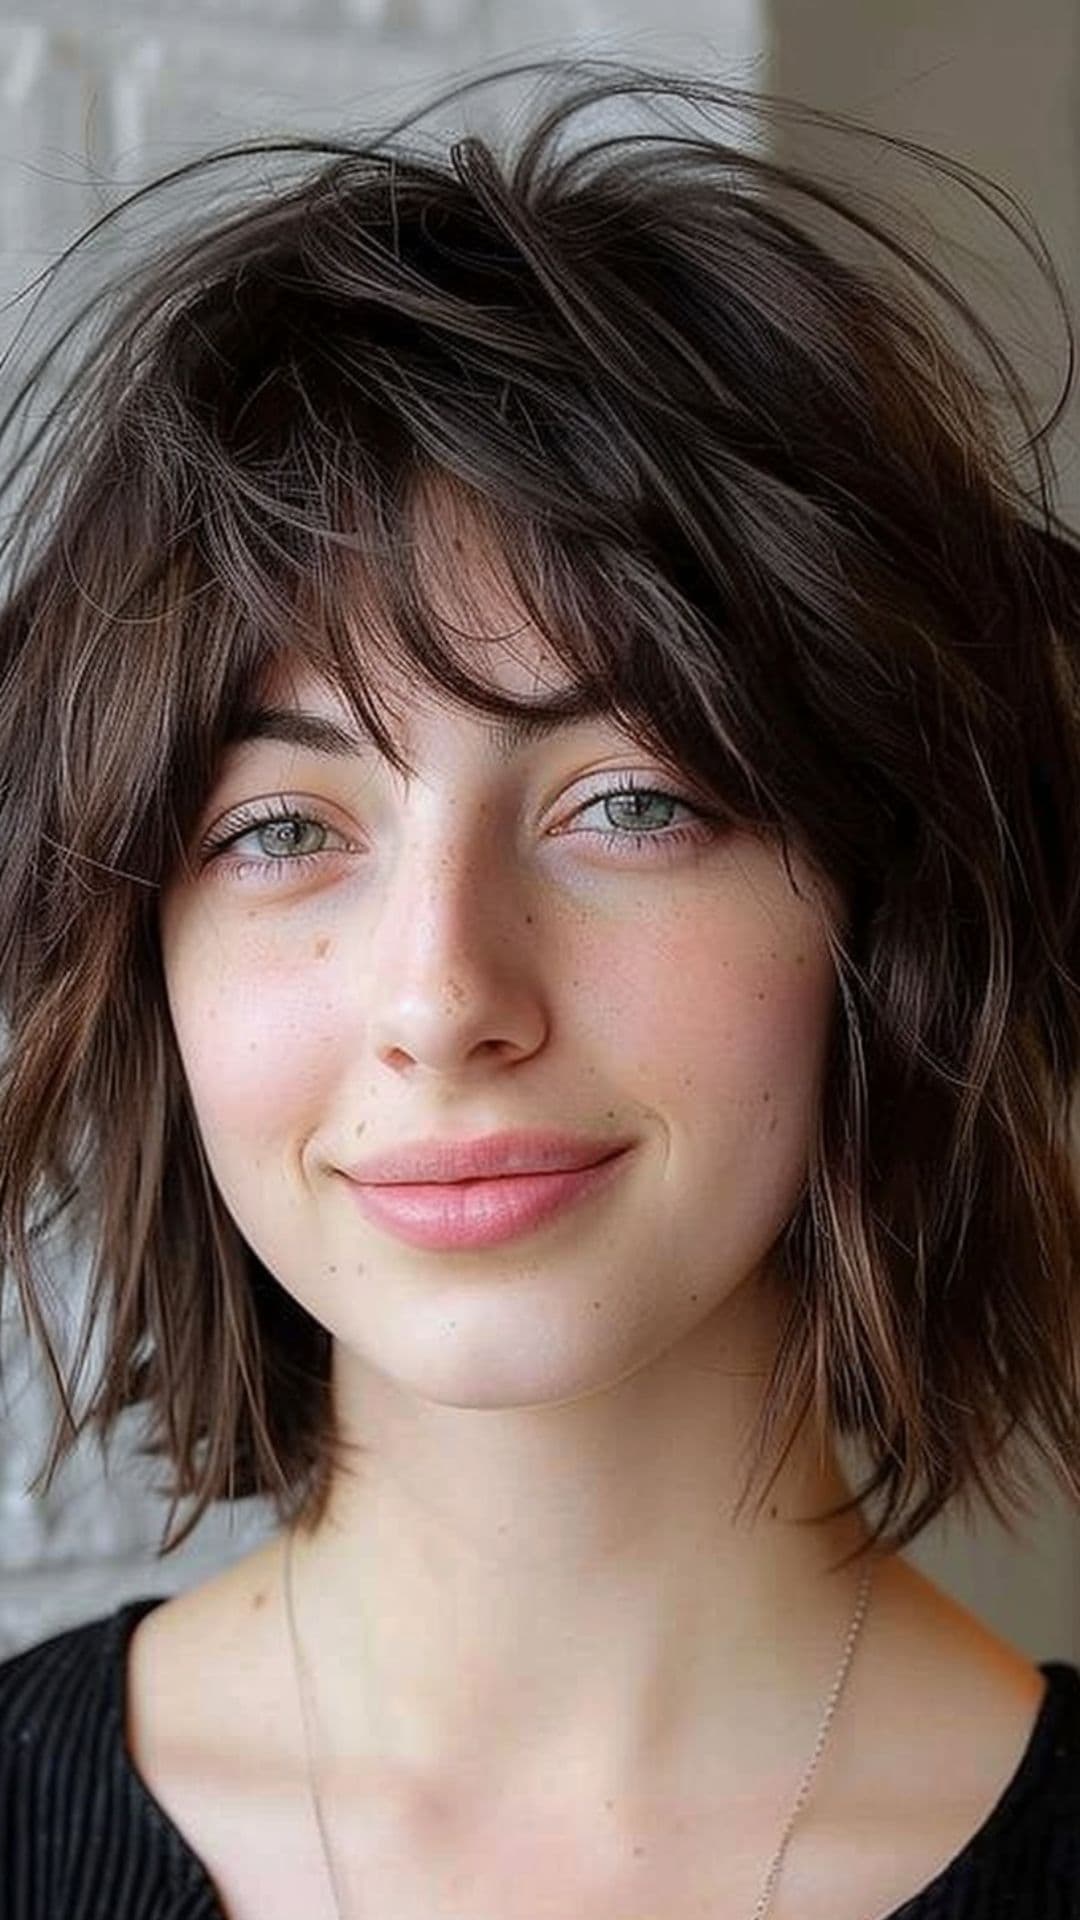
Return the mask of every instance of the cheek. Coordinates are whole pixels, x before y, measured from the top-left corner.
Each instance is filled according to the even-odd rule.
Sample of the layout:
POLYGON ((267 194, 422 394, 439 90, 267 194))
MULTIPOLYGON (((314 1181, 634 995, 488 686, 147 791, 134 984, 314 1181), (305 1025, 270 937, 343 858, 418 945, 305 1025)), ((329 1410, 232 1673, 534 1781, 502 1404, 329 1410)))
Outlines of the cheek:
POLYGON ((832 958, 817 914, 795 903, 774 914, 699 907, 668 913, 662 927, 652 932, 641 922, 621 939, 610 938, 593 953, 587 940, 576 950, 572 973, 591 990, 578 998, 579 1040, 599 1044, 606 1064, 618 1060, 620 1083, 649 1106, 677 1108, 696 1101, 700 1121, 706 1127, 734 1109, 770 1136, 787 1112, 798 1122, 812 1109, 821 1075, 836 988, 832 958))
POLYGON ((667 1144, 665 1184, 679 1220, 678 1238, 688 1269, 705 1274, 701 1298, 718 1300, 764 1263, 805 1192, 819 1111, 828 1038, 836 996, 832 955, 816 921, 785 938, 769 927, 718 943, 708 951, 689 938, 676 951, 678 991, 640 1001, 639 1095, 658 1115, 667 1144))
POLYGON ((218 1141, 224 1153, 256 1150, 260 1142, 270 1144, 314 1114, 341 1053, 341 1008, 315 960, 307 967, 300 964, 294 947, 284 950, 233 938, 227 941, 188 938, 167 949, 166 982, 174 1031, 201 1130, 208 1147, 218 1141))
MULTIPOLYGON (((806 1186, 836 995, 835 969, 824 927, 817 911, 764 886, 743 894, 729 888, 726 900, 667 914, 661 935, 611 943, 604 996, 595 996, 596 1019, 605 1022, 601 1044, 605 1091, 637 1106, 657 1128, 665 1144, 664 1188, 678 1218, 686 1260, 693 1265, 703 1247, 725 1250, 715 1269, 731 1278, 756 1269, 794 1211, 806 1186)), ((579 1039, 596 1044, 599 1026, 593 1021, 579 1039)))

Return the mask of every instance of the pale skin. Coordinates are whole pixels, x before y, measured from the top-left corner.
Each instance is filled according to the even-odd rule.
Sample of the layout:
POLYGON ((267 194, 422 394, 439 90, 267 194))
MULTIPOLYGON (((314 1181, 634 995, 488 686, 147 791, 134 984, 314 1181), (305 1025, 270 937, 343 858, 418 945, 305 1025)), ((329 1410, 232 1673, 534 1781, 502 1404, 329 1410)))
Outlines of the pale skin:
MULTIPOLYGON (((317 1533, 295 1540, 298 1623, 313 1679, 324 1803, 354 1913, 538 1920, 542 1915, 750 1915, 809 1757, 854 1605, 862 1565, 834 1567, 866 1530, 858 1514, 815 1527, 792 1524, 848 1495, 837 1457, 804 1432, 760 1516, 732 1514, 782 1303, 767 1258, 802 1192, 836 987, 825 928, 841 902, 796 858, 796 894, 776 845, 743 831, 695 827, 688 804, 653 809, 652 845, 603 846, 625 815, 597 800, 629 772, 677 798, 678 785, 610 720, 577 723, 498 761, 482 715, 413 694, 400 707, 416 781, 405 783, 373 753, 332 759, 266 739, 232 750, 199 822, 204 836, 240 804, 283 797, 330 823, 301 870, 259 830, 164 891, 161 930, 171 1017, 204 1144, 226 1206, 267 1267, 334 1336, 333 1392, 343 1432, 364 1447, 317 1533), (520 1126, 558 1126, 635 1143, 619 1177, 601 1193, 517 1241, 473 1253, 417 1251, 360 1218, 339 1169, 353 1157, 428 1134, 467 1136, 520 1126)), ((769 1920, 875 1920, 922 1885, 967 1839, 1018 1763, 1044 1688, 1038 1671, 895 1557, 880 1560, 860 1649, 769 1920)), ((309 1807, 275 1541, 145 1619, 132 1646, 130 1744, 141 1770, 214 1875, 231 1920, 334 1914, 309 1807)), ((491 612, 490 677, 516 694, 558 685, 559 675, 475 547, 468 550, 491 612)), ((331 689, 289 674, 266 686, 266 697, 348 722, 331 689)))

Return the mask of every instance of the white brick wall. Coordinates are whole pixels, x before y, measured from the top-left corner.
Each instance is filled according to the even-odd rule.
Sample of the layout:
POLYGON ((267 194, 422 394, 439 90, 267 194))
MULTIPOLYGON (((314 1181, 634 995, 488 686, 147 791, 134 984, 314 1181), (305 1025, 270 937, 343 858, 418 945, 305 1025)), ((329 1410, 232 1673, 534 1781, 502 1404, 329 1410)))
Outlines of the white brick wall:
MULTIPOLYGON (((531 35, 537 12, 526 0, 152 0, 22 0, 0 0, 0 301, 26 287, 61 247, 125 191, 203 148, 285 132, 313 133, 387 122, 491 58, 529 59, 569 50, 706 64, 749 81, 759 53, 757 0, 545 0, 543 40, 531 35)), ((40 1463, 53 1405, 48 1377, 28 1352, 11 1288, 0 1327, 0 1655, 110 1608, 131 1595, 182 1589, 264 1537, 272 1523, 268 1506, 256 1501, 210 1513, 177 1554, 155 1561, 166 1508, 131 1449, 131 1430, 116 1439, 106 1466, 95 1448, 83 1443, 45 1497, 31 1500, 25 1489, 40 1463)), ((69 1300, 73 1334, 81 1314, 82 1278, 79 1260, 58 1255, 57 1287, 69 1300)), ((500 91, 467 106, 466 124, 481 131, 506 98, 500 91)), ((9 343, 29 304, 23 299, 0 316, 0 348, 9 343)), ((111 241, 86 271, 108 271, 120 261, 111 241)), ((0 409, 10 389, 15 362, 0 371, 0 409)), ((462 127, 462 110, 424 124, 462 127)), ((72 299, 83 280, 77 275, 67 290, 72 299)))

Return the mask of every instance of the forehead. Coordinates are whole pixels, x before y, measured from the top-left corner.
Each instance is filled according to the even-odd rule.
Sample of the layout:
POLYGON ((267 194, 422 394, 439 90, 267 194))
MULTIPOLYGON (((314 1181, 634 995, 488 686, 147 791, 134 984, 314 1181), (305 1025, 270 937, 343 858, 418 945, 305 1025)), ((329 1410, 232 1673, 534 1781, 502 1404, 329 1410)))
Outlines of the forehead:
MULTIPOLYGON (((436 741, 449 730, 477 736, 475 750, 494 760, 505 761, 534 743, 568 729, 615 723, 598 702, 578 701, 573 716, 523 713, 508 715, 486 713, 459 702, 402 670, 392 671, 385 664, 365 675, 365 691, 373 695, 394 746, 408 761, 426 734, 436 741)), ((345 694, 306 663, 282 661, 261 678, 255 695, 232 720, 227 751, 258 740, 276 740, 338 756, 365 756, 376 747, 364 721, 351 710, 345 694)), ((533 706, 563 690, 567 683, 564 671, 535 648, 526 653, 516 648, 486 642, 483 668, 473 656, 469 671, 490 685, 533 706)))
MULTIPOLYGON (((427 475, 417 483, 408 512, 409 532, 419 585, 447 650, 458 657, 465 673, 517 701, 545 700, 567 691, 571 684, 564 665, 521 604, 495 536, 479 510, 439 477, 427 475)), ((449 696, 426 684, 399 637, 383 625, 375 599, 359 593, 356 618, 363 621, 364 682, 397 737, 402 738, 413 715, 436 717, 452 708, 449 696)), ((260 681, 259 696, 269 702, 341 706, 336 691, 307 662, 281 655, 260 681)), ((466 710, 461 718, 479 723, 484 717, 466 710)))
MULTIPOLYGON (((458 647, 469 672, 498 691, 517 699, 541 701, 565 691, 572 685, 563 666, 543 639, 532 630, 510 638, 468 635, 458 647)), ((421 682, 419 674, 389 656, 371 665, 370 650, 363 680, 398 735, 408 731, 415 717, 422 723, 456 710, 450 697, 421 682)), ((282 656, 258 679, 257 694, 261 703, 278 706, 296 705, 315 711, 337 714, 345 703, 336 688, 305 660, 282 656)), ((482 726, 485 716, 464 710, 461 718, 482 726)))

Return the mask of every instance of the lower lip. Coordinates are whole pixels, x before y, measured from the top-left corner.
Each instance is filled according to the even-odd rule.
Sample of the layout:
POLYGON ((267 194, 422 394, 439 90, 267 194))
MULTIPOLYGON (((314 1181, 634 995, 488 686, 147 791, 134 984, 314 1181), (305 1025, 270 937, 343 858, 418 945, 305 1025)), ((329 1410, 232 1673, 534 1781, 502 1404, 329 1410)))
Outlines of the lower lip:
POLYGON ((602 1162, 586 1168, 439 1184, 364 1184, 351 1180, 347 1182, 364 1217, 409 1244, 424 1249, 445 1250, 490 1247, 532 1230, 556 1213, 606 1186, 625 1160, 627 1148, 602 1162))

